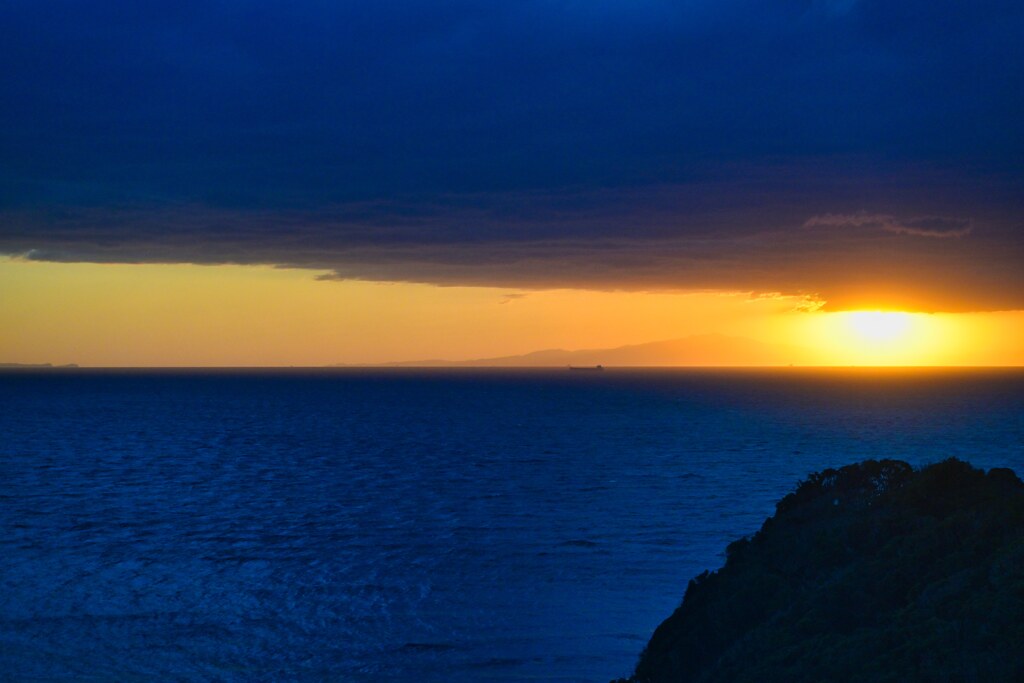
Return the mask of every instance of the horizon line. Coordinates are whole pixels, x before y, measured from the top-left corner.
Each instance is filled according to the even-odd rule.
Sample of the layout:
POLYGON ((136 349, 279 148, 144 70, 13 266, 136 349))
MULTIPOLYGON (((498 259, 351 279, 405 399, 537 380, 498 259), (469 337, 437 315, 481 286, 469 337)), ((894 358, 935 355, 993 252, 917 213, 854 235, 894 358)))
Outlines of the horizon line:
MULTIPOLYGON (((459 362, 452 365, 421 365, 387 362, 376 364, 287 365, 134 365, 28 364, 0 364, 0 372, 7 371, 144 370, 344 370, 361 369, 384 370, 478 370, 482 369, 501 370, 566 370, 570 365, 466 365, 459 362)), ((692 365, 601 365, 605 369, 628 370, 689 369, 719 369, 723 370, 762 369, 823 369, 986 369, 1024 369, 1024 364, 1012 365, 983 364, 977 365, 935 364, 905 365, 862 365, 858 364, 838 365, 814 364, 718 365, 692 365)))

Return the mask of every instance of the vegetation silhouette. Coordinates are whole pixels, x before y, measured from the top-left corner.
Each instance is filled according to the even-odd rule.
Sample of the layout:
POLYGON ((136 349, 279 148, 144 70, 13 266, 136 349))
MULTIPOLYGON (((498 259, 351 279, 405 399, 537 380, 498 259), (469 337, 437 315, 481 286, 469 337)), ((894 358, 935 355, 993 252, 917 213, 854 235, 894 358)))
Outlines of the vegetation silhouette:
POLYGON ((960 460, 952 459, 917 470, 896 460, 868 461, 814 474, 777 504, 776 512, 755 535, 728 545, 726 565, 714 573, 705 572, 690 582, 681 606, 657 628, 640 659, 630 683, 896 682, 963 683, 1024 680, 1024 485, 1010 469, 979 470, 960 460))

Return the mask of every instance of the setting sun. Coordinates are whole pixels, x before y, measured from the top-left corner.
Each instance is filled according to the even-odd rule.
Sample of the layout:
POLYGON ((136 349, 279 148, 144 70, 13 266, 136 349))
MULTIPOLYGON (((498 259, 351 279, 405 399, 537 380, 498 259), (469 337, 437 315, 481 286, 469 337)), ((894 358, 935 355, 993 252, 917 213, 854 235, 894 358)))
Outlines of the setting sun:
POLYGON ((936 365, 963 362, 963 352, 972 342, 966 320, 955 316, 878 310, 828 313, 808 317, 805 342, 822 352, 822 362, 841 365, 936 365))
POLYGON ((848 314, 847 318, 850 327, 856 335, 867 341, 874 343, 897 343, 906 336, 911 327, 913 316, 904 312, 859 311, 848 314))

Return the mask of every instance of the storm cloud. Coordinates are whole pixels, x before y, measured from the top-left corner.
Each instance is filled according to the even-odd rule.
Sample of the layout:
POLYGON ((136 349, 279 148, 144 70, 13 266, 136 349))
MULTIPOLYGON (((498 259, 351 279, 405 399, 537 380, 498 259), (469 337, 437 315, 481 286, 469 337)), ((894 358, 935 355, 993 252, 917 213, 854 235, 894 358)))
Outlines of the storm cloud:
POLYGON ((413 2, 375 3, 179 2, 5 2, 0 14, 0 252, 43 261, 254 263, 314 269, 328 277, 538 288, 726 290, 806 295, 835 308, 881 305, 931 310, 1024 309, 1024 163, 1024 8, 1009 2, 754 1, 696 2, 413 2))

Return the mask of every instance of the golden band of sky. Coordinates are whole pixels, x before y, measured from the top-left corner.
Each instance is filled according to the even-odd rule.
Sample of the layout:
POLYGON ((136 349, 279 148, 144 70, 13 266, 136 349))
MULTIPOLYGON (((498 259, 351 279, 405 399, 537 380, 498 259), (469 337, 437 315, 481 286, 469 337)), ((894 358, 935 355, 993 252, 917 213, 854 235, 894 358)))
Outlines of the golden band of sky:
POLYGON ((799 348, 798 365, 1024 365, 1024 312, 882 316, 807 311, 802 300, 790 297, 752 297, 742 293, 605 292, 574 290, 510 291, 499 289, 349 281, 318 282, 311 271, 246 266, 60 264, 0 259, 0 362, 78 364, 85 366, 300 366, 377 363, 400 360, 486 358, 550 348, 603 348, 711 333, 734 335, 799 348))

